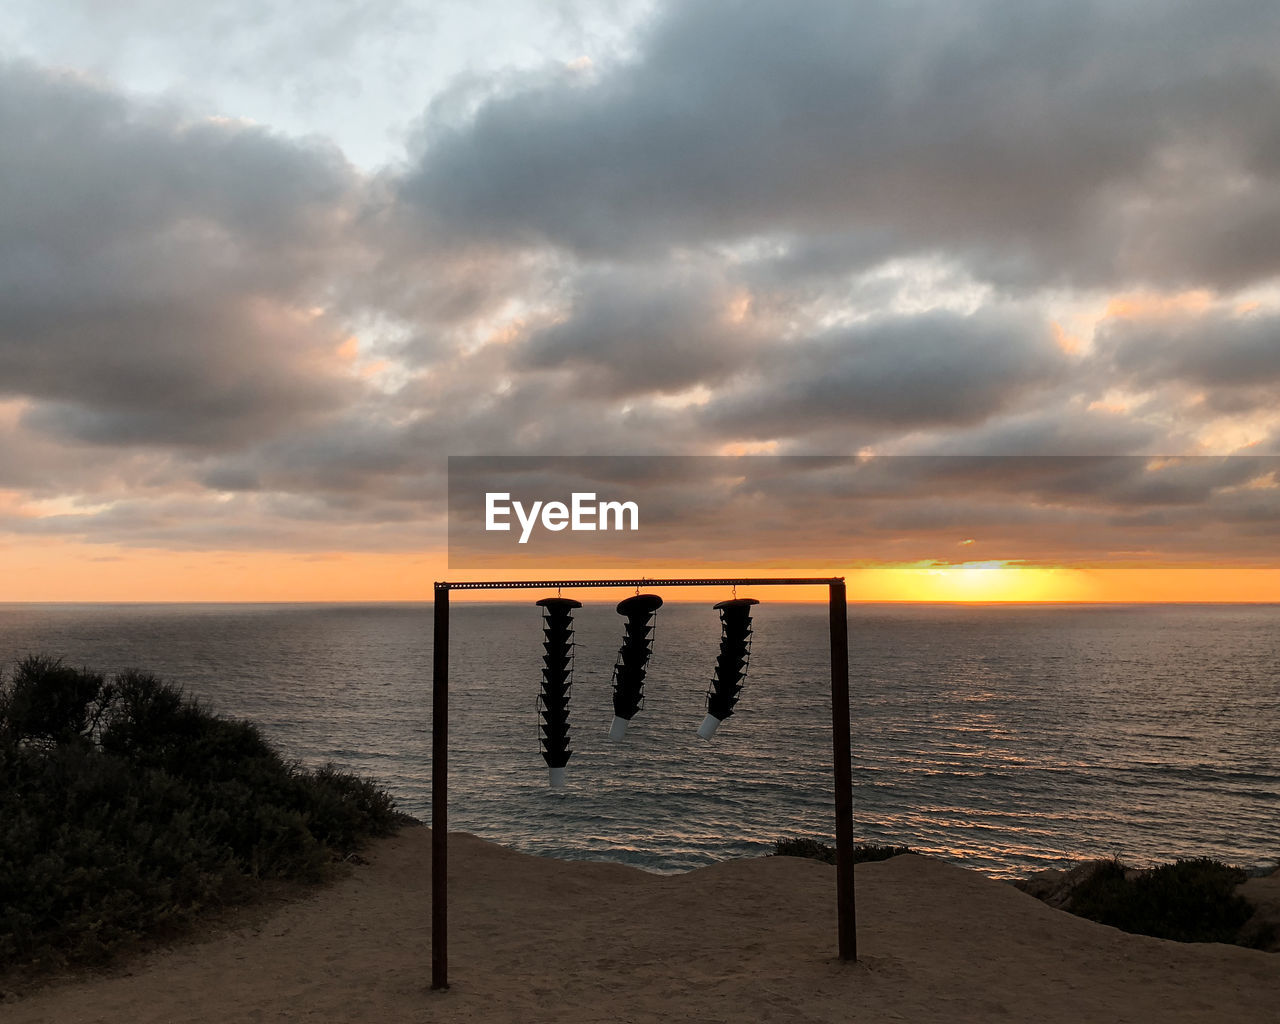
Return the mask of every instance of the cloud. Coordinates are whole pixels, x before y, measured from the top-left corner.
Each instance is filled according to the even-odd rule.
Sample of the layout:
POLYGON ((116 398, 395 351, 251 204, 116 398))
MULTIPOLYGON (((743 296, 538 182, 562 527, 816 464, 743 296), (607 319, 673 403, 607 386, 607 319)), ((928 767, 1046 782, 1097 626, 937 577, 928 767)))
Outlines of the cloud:
POLYGON ((1098 346, 1113 362, 1116 372, 1136 387, 1151 387, 1163 384, 1181 384, 1201 392, 1209 408, 1233 413, 1250 407, 1274 410, 1280 377, 1280 313, 1258 310, 1241 312, 1216 307, 1187 313, 1172 312, 1144 317, 1111 318, 1099 330, 1098 346))
POLYGON ((1020 402, 1037 389, 1053 384, 1066 367, 1061 352, 1052 344, 1046 327, 1023 314, 986 311, 970 316, 935 311, 912 317, 886 317, 802 341, 775 346, 753 366, 753 382, 714 401, 708 417, 737 434, 760 438, 795 436, 836 423, 900 431, 944 425, 973 425, 1020 402))
POLYGON ((715 274, 676 266, 662 269, 638 268, 584 273, 574 281, 574 292, 563 320, 533 333, 514 356, 513 364, 520 369, 567 369, 577 372, 582 389, 614 397, 640 393, 681 391, 697 384, 717 384, 748 366, 761 347, 761 329, 750 315, 751 295, 715 274))
POLYGON ((0 155, 0 226, 0 395, 31 400, 23 421, 32 429, 100 444, 238 445, 342 405, 357 388, 333 353, 344 338, 339 324, 312 308, 324 299, 325 276, 341 261, 359 199, 358 181, 337 152, 317 143, 298 143, 240 123, 186 120, 171 110, 141 106, 75 76, 11 64, 0 67, 0 132, 9 142, 0 155))
MULTIPOLYGON (((1008 414, 993 416, 966 431, 946 428, 921 431, 891 440, 880 448, 887 455, 1002 456, 1100 456, 1180 452, 1195 448, 1192 438, 1175 436, 1167 427, 1144 422, 1123 413, 1087 407, 1084 402, 1063 398, 1050 392, 1031 409, 1019 409, 1008 414)), ((1082 383, 1072 379, 1064 389, 1069 391, 1082 383)))
MULTIPOLYGON (((560 59, 496 59, 520 46, 498 39, 450 87, 396 95, 402 122, 425 110, 405 161, 364 173, 323 137, 291 137, 234 117, 198 117, 190 94, 153 102, 86 75, 13 62, 0 68, 0 351, 0 482, 17 531, 111 539, 130 545, 413 548, 439 523, 445 455, 749 451, 1032 456, 1275 450, 1280 202, 1276 20, 1263 5, 1234 0, 1212 11, 1176 2, 862 5, 806 0, 788 7, 693 0, 656 7, 643 30, 572 68, 560 59)), ((961 525, 989 523, 973 545, 989 558, 997 526, 1006 549, 1078 532, 1098 549, 1133 549, 1142 530, 1177 531, 1184 551, 1197 521, 1237 538, 1265 536, 1272 493, 1238 469, 1149 468, 1144 460, 989 464, 962 460, 897 481, 878 471, 781 473, 744 521, 766 525, 801 516, 812 529, 903 552, 952 551, 961 525), (775 494, 787 515, 758 503, 775 494)), ((365 55, 386 27, 372 22, 347 39, 340 5, 329 5, 293 40, 277 3, 260 46, 245 35, 245 6, 228 2, 201 17, 227 17, 236 37, 214 77, 262 90, 274 61, 287 88, 324 78, 326 61, 365 55)), ((677 480, 655 498, 659 515, 714 522, 733 484, 677 480)), ((119 39, 146 18, 139 4, 103 29, 119 39)), ((151 38, 170 37, 166 14, 151 38)))
POLYGON ((851 4, 817 0, 782 7, 703 0, 662 8, 640 40, 634 60, 587 79, 559 74, 494 95, 466 123, 429 125, 418 164, 402 193, 443 228, 464 236, 553 245, 591 254, 649 252, 736 239, 845 230, 892 241, 898 254, 946 250, 991 278, 1009 283, 1210 280, 1236 285, 1280 270, 1278 147, 1269 113, 1280 100, 1274 59, 1280 31, 1266 4, 1242 1, 1211 11, 1180 3, 1007 4, 851 4))

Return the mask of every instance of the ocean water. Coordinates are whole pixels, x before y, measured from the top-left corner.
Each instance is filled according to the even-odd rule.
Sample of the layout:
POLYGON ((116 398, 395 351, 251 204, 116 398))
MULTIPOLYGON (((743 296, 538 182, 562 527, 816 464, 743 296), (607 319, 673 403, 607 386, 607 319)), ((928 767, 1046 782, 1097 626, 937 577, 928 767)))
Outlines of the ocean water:
MULTIPOLYGON (((1275 863, 1280 853, 1280 606, 851 606, 849 620, 856 835, 859 841, 901 844, 998 876, 1015 876, 1080 858, 1118 854, 1136 863, 1205 855, 1252 867, 1275 863)), ((762 604, 756 611, 752 662, 739 709, 709 743, 694 736, 719 643, 718 615, 708 606, 669 604, 660 611, 644 707, 621 744, 609 742, 610 675, 622 633, 614 595, 588 597, 577 614, 572 755, 566 792, 551 794, 537 744, 542 622, 532 594, 519 604, 452 604, 450 826, 532 853, 617 861, 666 872, 767 852, 780 837, 833 837, 828 646, 825 606, 762 604)), ((409 814, 430 814, 431 606, 427 605, 0 605, 0 665, 37 651, 110 672, 133 666, 153 671, 224 714, 253 719, 288 756, 310 765, 331 762, 381 781, 409 814)))

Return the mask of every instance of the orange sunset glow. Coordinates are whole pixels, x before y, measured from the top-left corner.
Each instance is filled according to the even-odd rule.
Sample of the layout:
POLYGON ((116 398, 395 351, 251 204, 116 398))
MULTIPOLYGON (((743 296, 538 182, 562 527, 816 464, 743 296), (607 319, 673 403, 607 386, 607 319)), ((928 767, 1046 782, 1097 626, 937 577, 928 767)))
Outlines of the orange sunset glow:
MULTIPOLYGON (((633 578, 637 567, 624 561, 528 560, 491 567, 490 572, 449 572, 444 552, 323 552, 317 553, 137 550, 50 542, 0 548, 0 576, 6 580, 5 600, 29 602, 430 602, 434 581, 464 582, 469 580, 633 578)), ((683 562, 645 566, 641 575, 649 577, 845 576, 851 602, 1061 603, 1066 602, 1133 603, 1280 603, 1280 569, 1252 567, 1074 567, 1003 563, 829 564, 761 562, 683 562)), ((823 589, 755 587, 751 595, 774 602, 825 602, 823 589)), ((674 602, 722 599, 720 590, 692 588, 668 596, 674 602)), ((454 601, 493 601, 495 594, 458 591, 454 601)))

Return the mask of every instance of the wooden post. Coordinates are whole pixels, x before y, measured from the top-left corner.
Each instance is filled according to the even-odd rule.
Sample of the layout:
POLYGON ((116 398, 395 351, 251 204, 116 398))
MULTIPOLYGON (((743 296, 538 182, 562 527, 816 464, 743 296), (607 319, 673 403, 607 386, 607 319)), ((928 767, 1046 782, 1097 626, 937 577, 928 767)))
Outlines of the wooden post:
POLYGON ((435 583, 434 608, 432 735, 432 805, 431 809, 432 881, 432 989, 447 989, 447 827, 448 695, 449 591, 447 584, 435 583))
POLYGON ((853 804, 851 770, 850 711, 849 705, 847 612, 845 583, 841 580, 830 582, 829 599, 833 732, 833 747, 836 835, 836 878, 839 956, 841 960, 854 961, 857 957, 853 846, 853 804))

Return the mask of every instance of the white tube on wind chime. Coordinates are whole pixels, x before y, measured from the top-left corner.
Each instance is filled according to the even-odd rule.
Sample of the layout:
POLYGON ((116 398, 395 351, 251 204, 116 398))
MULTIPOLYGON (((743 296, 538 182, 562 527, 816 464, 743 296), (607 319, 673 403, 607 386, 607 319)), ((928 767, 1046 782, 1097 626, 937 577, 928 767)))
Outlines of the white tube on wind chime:
POLYGON ((618 603, 616 611, 627 618, 623 642, 614 668, 613 685, 613 701, 615 713, 609 734, 610 740, 619 741, 624 738, 628 724, 638 711, 643 701, 643 687, 651 652, 653 619, 664 600, 657 594, 637 594, 618 603))
POLYGON ((552 790, 564 788, 565 768, 572 753, 569 744, 569 699, 572 682, 573 638, 572 609, 582 607, 577 600, 556 597, 539 600, 536 604, 544 609, 544 652, 540 704, 542 755, 549 769, 549 783, 552 790))
POLYGON ((707 714, 697 731, 698 737, 709 740, 723 721, 732 715, 741 691, 749 659, 752 632, 750 607, 760 602, 750 598, 735 598, 715 604, 714 608, 720 612, 722 627, 720 650, 713 679, 707 691, 707 714))

